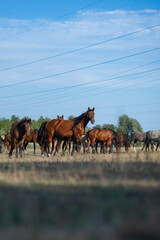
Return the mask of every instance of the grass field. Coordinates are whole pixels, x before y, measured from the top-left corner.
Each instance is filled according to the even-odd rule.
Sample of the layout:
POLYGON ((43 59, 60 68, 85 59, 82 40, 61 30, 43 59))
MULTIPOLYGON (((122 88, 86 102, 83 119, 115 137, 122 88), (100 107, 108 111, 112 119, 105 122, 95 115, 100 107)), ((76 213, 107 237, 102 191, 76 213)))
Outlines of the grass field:
POLYGON ((139 152, 135 153, 107 154, 81 154, 72 156, 46 157, 41 157, 38 149, 37 155, 33 157, 33 150, 29 149, 22 159, 20 158, 16 159, 14 154, 10 160, 6 154, 0 154, 0 239, 34 239, 76 239, 118 239, 126 240, 131 239, 141 240, 146 239, 160 239, 160 153, 143 153, 139 152))

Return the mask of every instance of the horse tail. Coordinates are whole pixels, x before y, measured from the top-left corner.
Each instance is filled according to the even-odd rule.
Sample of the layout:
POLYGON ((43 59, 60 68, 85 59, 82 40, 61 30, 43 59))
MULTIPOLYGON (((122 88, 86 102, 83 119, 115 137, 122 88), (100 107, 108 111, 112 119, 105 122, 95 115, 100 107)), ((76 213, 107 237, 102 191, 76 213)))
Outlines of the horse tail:
POLYGON ((120 144, 120 139, 117 133, 118 132, 116 132, 112 130, 114 134, 114 139, 116 144, 120 144))
POLYGON ((39 130, 38 131, 37 141, 41 147, 43 140, 45 127, 47 123, 47 121, 45 122, 43 122, 39 130))

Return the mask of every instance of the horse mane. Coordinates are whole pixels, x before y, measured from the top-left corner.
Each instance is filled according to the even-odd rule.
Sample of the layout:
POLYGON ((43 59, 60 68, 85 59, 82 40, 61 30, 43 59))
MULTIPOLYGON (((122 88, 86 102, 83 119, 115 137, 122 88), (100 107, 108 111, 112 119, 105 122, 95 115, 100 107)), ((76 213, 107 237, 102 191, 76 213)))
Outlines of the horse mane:
POLYGON ((86 112, 81 114, 80 116, 76 117, 73 119, 74 123, 72 129, 74 128, 81 122, 85 119, 88 111, 86 111, 86 112))

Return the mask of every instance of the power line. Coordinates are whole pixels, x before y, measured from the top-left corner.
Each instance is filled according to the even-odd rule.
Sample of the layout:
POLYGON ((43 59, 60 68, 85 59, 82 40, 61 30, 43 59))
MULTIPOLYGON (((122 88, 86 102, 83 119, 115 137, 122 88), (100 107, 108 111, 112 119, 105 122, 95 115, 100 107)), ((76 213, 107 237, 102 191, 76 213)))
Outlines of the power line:
MULTIPOLYGON (((55 18, 52 20, 55 21, 61 19, 67 16, 69 16, 81 10, 83 10, 91 7, 99 3, 100 2, 105 1, 103 0, 100 0, 96 1, 83 7, 82 7, 70 12, 55 18)), ((36 26, 32 27, 31 27, 25 30, 18 34, 18 33, 12 35, 2 39, 0 39, 0 42, 6 40, 10 38, 18 35, 22 33, 28 32, 32 30, 40 27, 44 25, 44 23, 42 23, 36 26)))
MULTIPOLYGON (((135 84, 130 86, 124 87, 117 89, 112 90, 99 93, 96 92, 96 94, 95 93, 88 95, 87 96, 82 95, 83 93, 87 93, 88 91, 88 90, 84 92, 85 91, 79 91, 81 92, 72 94, 72 96, 76 95, 76 98, 72 98, 68 100, 65 100, 66 103, 66 101, 72 101, 76 99, 77 99, 77 95, 81 94, 81 96, 82 97, 84 96, 85 98, 88 97, 94 96, 96 95, 103 94, 112 92, 122 90, 126 88, 131 87, 136 85, 137 87, 137 83, 135 84)), ((128 77, 126 80, 117 82, 115 83, 108 84, 107 86, 111 86, 121 83, 128 82, 128 77)), ((143 75, 147 73, 147 74, 151 73, 156 70, 160 70, 160 68, 158 69, 154 69, 142 72, 141 71, 141 75, 143 72, 143 75)), ((149 83, 154 81, 154 82, 158 80, 159 82, 159 77, 158 79, 150 80, 142 83, 149 83)), ((33 97, 27 100, 24 101, 26 101, 25 106, 26 106, 27 102, 30 106, 30 102, 27 101, 30 100, 35 99, 35 97, 33 97)), ((57 101, 53 103, 50 104, 52 104, 63 103, 64 101, 64 100, 62 100, 63 101, 57 101)), ((67 96, 58 97, 58 100, 61 99, 65 99, 63 98, 70 96, 70 94, 67 96)), ((125 77, 137 75, 139 73, 134 73, 136 74, 125 75, 125 77)), ((43 100, 43 102, 41 101, 36 102, 41 104, 42 107, 42 103, 46 103, 46 101, 43 100)), ((136 76, 138 77, 134 77, 134 79, 141 77, 142 76, 136 76)), ((104 85, 103 87, 99 87, 99 89, 104 88, 104 85)), ((97 91, 97 87, 96 89, 92 89, 97 91)), ((90 91, 91 93, 91 89, 89 89, 89 93, 90 91)), ((48 105, 48 99, 47 101, 47 105, 48 105)), ((41 100, 42 100, 42 96, 41 95, 41 100)), ((113 78, 111 79, 115 79, 117 78, 113 78)), ((54 100, 52 97, 52 101, 54 100)), ((116 77, 119 78, 121 77, 116 77)), ((35 105, 35 100, 34 103, 35 105)), ((31 102, 33 102, 32 100, 31 102)))
MULTIPOLYGON (((72 94, 72 96, 76 96, 76 98, 72 98, 69 100, 65 100, 65 103, 66 101, 70 101, 72 100, 72 101, 77 99, 77 95, 81 95, 81 99, 84 96, 86 99, 86 97, 90 97, 98 95, 112 92, 122 90, 126 88, 131 87, 137 86, 137 84, 135 84, 133 85, 124 87, 117 89, 112 90, 99 93, 98 94, 97 89, 101 89, 105 87, 104 86, 94 89, 91 90, 91 89, 83 91, 78 92, 80 93, 76 93, 72 94), (83 94, 93 91, 96 90, 96 93, 90 94, 86 96, 83 95, 81 94, 85 93, 83 94)), ((116 85, 120 83, 123 83, 128 82, 128 79, 127 79, 123 81, 119 81, 115 83, 112 83, 105 86, 111 86, 116 85)), ((150 80, 142 83, 149 83, 155 81, 153 82, 158 81, 160 80, 158 77, 158 79, 150 80)), ((65 98, 70 96, 70 93, 69 95, 60 97, 58 97, 58 100, 60 99, 65 99, 65 98)), ((64 100, 61 100, 63 101, 57 101, 52 104, 63 103, 64 101, 64 100)), ((140 77, 142 76, 138 76, 133 79, 135 79, 140 77)), ((34 97, 33 97, 28 100, 30 100, 34 99, 34 97)), ((39 103, 43 101, 41 101, 36 102, 39 103)), ((48 104, 48 99, 47 101, 47 106, 48 104)), ((53 97, 52 100, 54 100, 53 97)), ((42 100, 42 95, 41 98, 42 100)), ((43 102, 44 104, 44 99, 43 102)), ((45 102, 46 104, 46 101, 45 102)))
MULTIPOLYGON (((59 88, 55 88, 47 90, 38 91, 32 92, 21 94, 11 95, 5 96, 1 96, 0 99, 10 98, 14 97, 18 97, 32 95, 36 94, 47 93, 55 91, 57 92, 70 89, 84 86, 88 85, 95 84, 111 80, 113 80, 120 77, 120 78, 123 77, 127 77, 131 75, 117 76, 117 74, 114 74, 107 78, 101 79, 103 80, 99 80, 88 82, 87 82, 80 84, 72 85, 64 87, 59 88)), ((122 71, 118 74, 128 72, 136 69, 139 68, 150 65, 156 63, 160 61, 160 58, 159 60, 153 61, 149 63, 144 64, 130 69, 123 71, 122 71)), ((138 74, 138 73, 134 73, 130 75, 137 74, 138 74)), ((141 73, 145 73, 144 71, 141 73)))
POLYGON ((75 69, 74 69, 67 71, 51 75, 43 77, 30 80, 24 81, 19 83, 15 83, 2 86, 0 86, 0 88, 5 88, 9 87, 16 86, 24 84, 38 81, 50 78, 59 76, 64 75, 66 74, 75 72, 91 68, 98 66, 99 66, 110 63, 125 59, 136 56, 151 52, 155 51, 160 50, 160 47, 156 47, 158 48, 155 48, 147 50, 140 52, 125 56, 110 60, 102 62, 95 64, 90 65, 75 69))
POLYGON ((109 39, 103 41, 88 45, 88 46, 81 47, 73 50, 62 53, 61 53, 51 56, 44 58, 39 59, 34 61, 29 62, 17 65, 0 69, 0 71, 4 71, 13 69, 29 65, 40 62, 44 61, 58 57, 62 56, 76 52, 90 48, 96 46, 115 40, 129 36, 139 33, 146 30, 154 28, 160 26, 160 24, 156 24, 158 25, 155 25, 145 28, 139 30, 126 34, 122 35, 109 39))

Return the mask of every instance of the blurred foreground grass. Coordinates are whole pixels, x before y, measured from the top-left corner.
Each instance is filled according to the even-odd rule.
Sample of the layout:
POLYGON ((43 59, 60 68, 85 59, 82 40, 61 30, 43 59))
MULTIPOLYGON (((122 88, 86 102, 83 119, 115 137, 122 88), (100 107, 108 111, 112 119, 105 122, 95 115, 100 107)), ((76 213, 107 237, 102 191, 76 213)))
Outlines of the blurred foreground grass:
POLYGON ((160 153, 144 153, 98 154, 83 154, 72 156, 69 155, 49 158, 40 156, 38 150, 36 156, 31 155, 33 154, 32 149, 21 159, 14 156, 9 160, 6 154, 0 155, 0 239, 96 239, 153 239, 160 239, 160 232, 159 228, 160 216, 160 153))

